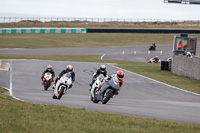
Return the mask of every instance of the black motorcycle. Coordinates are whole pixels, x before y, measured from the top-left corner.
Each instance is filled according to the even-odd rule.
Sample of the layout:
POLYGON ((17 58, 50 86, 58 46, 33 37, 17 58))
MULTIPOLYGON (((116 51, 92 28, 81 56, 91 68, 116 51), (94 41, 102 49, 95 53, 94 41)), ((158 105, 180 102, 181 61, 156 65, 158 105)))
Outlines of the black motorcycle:
POLYGON ((156 46, 154 42, 152 45, 152 46, 149 47, 149 50, 154 50, 155 51, 156 50, 156 46))

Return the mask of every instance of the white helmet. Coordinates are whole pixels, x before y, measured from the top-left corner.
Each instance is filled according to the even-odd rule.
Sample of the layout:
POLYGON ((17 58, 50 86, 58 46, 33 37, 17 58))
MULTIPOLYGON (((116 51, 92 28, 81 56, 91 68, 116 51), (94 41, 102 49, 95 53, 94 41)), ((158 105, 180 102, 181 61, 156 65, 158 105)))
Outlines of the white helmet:
POLYGON ((71 65, 67 65, 66 69, 68 72, 72 72, 73 70, 73 66, 71 65))
POLYGON ((49 65, 48 64, 47 69, 52 69, 52 67, 53 66, 49 65))
POLYGON ((103 73, 106 69, 106 67, 103 63, 100 67, 100 69, 103 73))

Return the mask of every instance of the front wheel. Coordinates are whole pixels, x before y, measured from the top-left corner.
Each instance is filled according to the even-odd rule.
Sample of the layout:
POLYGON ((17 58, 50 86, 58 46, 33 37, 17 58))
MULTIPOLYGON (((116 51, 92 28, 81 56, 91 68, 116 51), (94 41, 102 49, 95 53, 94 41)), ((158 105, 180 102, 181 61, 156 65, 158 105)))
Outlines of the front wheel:
POLYGON ((97 87, 94 91, 94 98, 92 99, 93 103, 98 103, 99 101, 97 99, 98 94, 98 90, 97 87))
POLYGON ((113 90, 109 90, 111 89, 107 90, 106 90, 103 97, 102 104, 106 104, 110 99, 113 95, 113 90))
POLYGON ((59 92, 57 93, 59 93, 57 97, 57 99, 60 99, 62 96, 64 92, 65 87, 63 86, 62 86, 59 92))
POLYGON ((50 85, 50 82, 46 81, 44 85, 44 90, 46 90, 47 91, 50 85))

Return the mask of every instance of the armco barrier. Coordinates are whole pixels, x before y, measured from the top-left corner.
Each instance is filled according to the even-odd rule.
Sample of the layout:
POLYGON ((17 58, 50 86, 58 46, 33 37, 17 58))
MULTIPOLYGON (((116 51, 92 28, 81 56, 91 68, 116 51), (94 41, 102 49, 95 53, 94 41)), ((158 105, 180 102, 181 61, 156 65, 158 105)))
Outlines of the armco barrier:
POLYGON ((0 28, 0 34, 15 34, 19 33, 23 34, 30 33, 87 33, 87 29, 83 28, 0 28))
POLYGON ((181 75, 195 79, 200 80, 200 58, 198 57, 194 57, 192 58, 184 56, 179 55, 177 56, 173 56, 172 66, 171 70, 173 74, 174 73, 178 75, 181 75))

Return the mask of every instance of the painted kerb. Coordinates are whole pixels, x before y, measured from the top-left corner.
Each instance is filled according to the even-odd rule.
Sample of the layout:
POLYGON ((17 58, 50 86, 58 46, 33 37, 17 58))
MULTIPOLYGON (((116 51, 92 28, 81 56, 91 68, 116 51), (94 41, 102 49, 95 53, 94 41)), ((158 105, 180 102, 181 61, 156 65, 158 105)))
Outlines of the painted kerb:
POLYGON ((198 57, 192 57, 192 58, 184 56, 178 55, 180 56, 173 56, 172 66, 171 70, 173 74, 174 73, 178 75, 181 75, 195 79, 200 80, 200 58, 198 57))
POLYGON ((17 34, 21 33, 19 34, 32 33, 87 33, 87 29, 83 28, 0 28, 0 34, 17 34))

